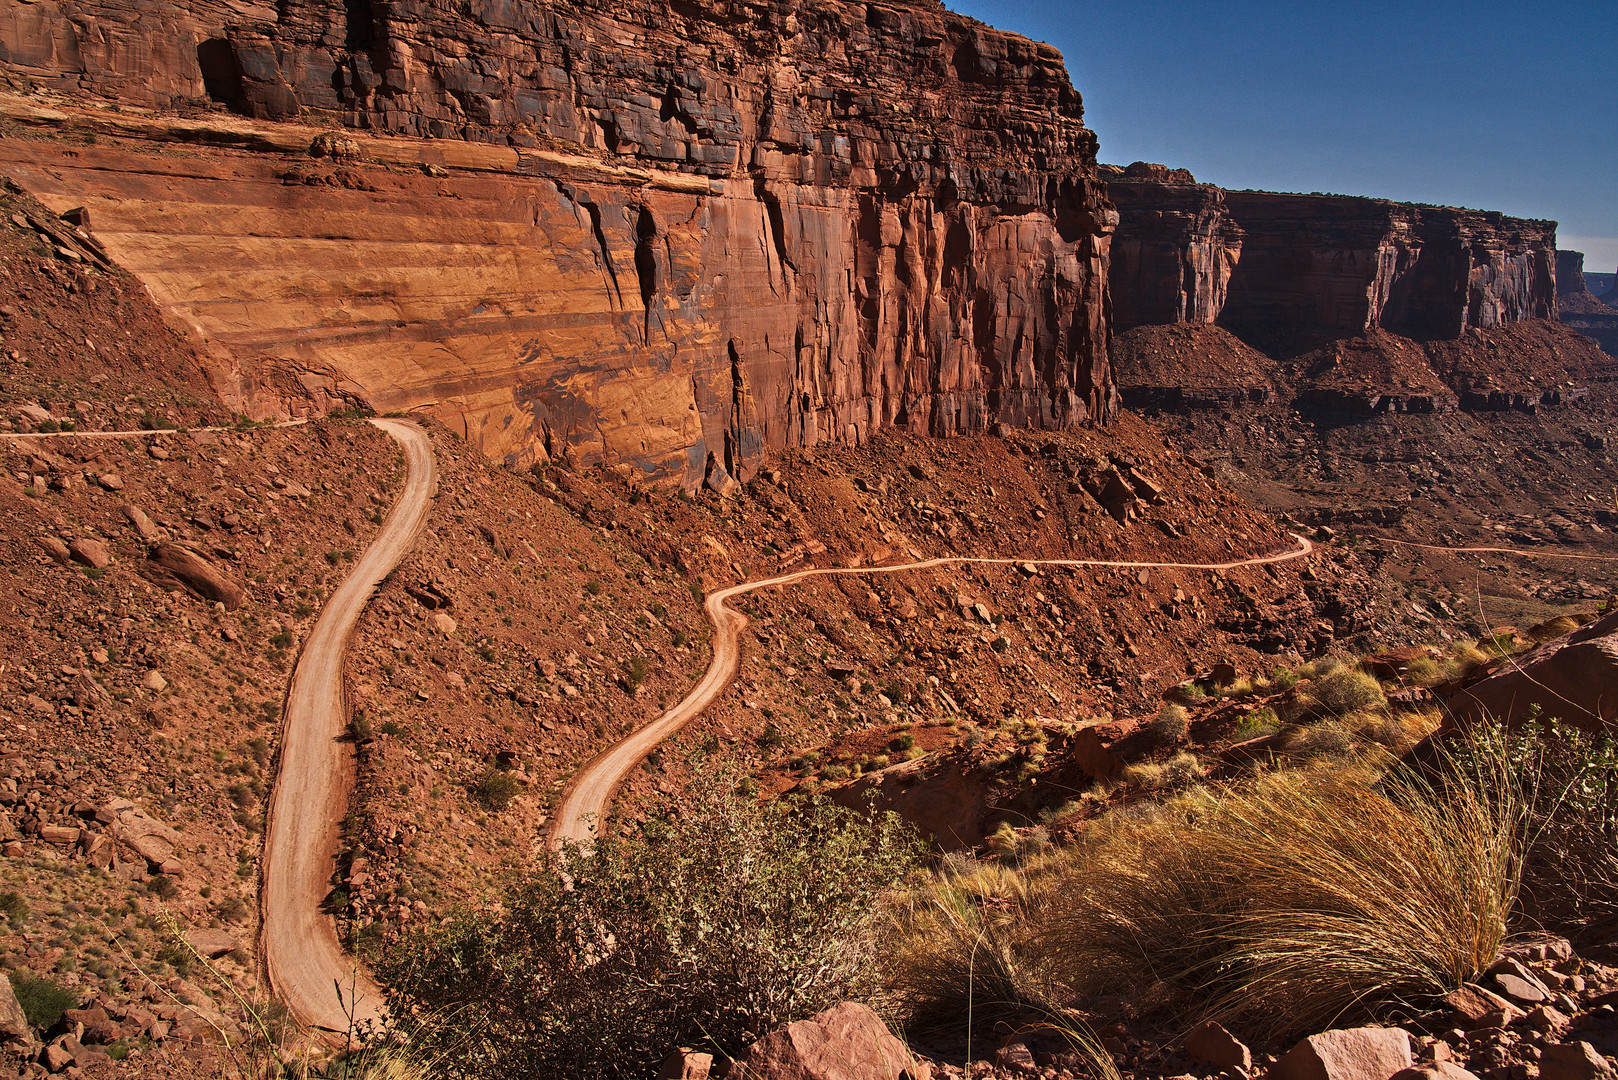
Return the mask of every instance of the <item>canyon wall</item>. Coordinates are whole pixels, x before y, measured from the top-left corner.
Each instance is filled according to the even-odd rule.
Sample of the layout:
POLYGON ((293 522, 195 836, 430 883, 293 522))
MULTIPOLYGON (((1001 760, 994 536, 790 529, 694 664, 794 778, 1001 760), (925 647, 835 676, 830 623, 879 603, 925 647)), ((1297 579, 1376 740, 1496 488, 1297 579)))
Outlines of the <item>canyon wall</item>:
POLYGON ((1377 328, 1420 340, 1454 339, 1467 327, 1490 328, 1526 319, 1555 318, 1555 223, 1511 218, 1498 213, 1397 203, 1360 197, 1229 191, 1195 183, 1186 172, 1156 174, 1138 165, 1109 172, 1110 192, 1122 215, 1115 240, 1114 302, 1122 327, 1146 323, 1216 322, 1269 352, 1294 355, 1377 328), (1189 270, 1174 276, 1163 269, 1178 264, 1189 270))
POLYGON ((1194 183, 1187 172, 1183 181, 1136 182, 1135 176, 1109 185, 1109 194, 1120 213, 1120 223, 1112 244, 1111 281, 1115 330, 1120 332, 1142 325, 1214 324, 1225 306, 1230 279, 1240 260, 1244 233, 1228 212, 1223 191, 1215 186, 1194 183))
POLYGON ((1004 423, 1053 427, 1105 421, 1117 406, 1108 361, 1107 261, 1116 214, 1095 175, 1095 141, 1056 51, 925 3, 800 5, 403 3, 81 3, 45 0, 0 14, 0 56, 12 86, 117 100, 123 112, 14 97, 8 111, 29 135, 0 139, 0 166, 54 207, 87 206, 95 233, 219 358, 216 386, 241 410, 263 414, 303 407, 267 392, 262 370, 294 371, 320 404, 349 398, 385 410, 429 409, 513 464, 550 456, 618 463, 694 485, 720 467, 746 476, 769 447, 860 441, 885 425, 942 435, 1004 423))
POLYGON ((1558 297, 1577 296, 1590 291, 1584 275, 1584 264, 1585 258, 1582 252, 1558 249, 1556 253, 1556 292, 1558 297))

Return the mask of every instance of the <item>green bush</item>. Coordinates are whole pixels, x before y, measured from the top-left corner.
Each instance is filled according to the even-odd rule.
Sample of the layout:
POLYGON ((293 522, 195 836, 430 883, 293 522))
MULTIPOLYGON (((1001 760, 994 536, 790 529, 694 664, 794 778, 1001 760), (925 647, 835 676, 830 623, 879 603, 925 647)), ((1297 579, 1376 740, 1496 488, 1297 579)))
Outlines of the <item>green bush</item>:
POLYGON ((0 891, 0 915, 4 915, 7 920, 13 924, 18 924, 27 918, 31 914, 30 909, 24 897, 19 893, 13 890, 0 891))
POLYGON ((920 849, 914 834, 891 814, 859 814, 822 800, 765 806, 724 794, 718 777, 689 805, 667 807, 635 836, 606 835, 589 852, 570 845, 508 891, 501 905, 470 911, 403 943, 385 962, 384 973, 414 1003, 437 1015, 455 1015, 465 1043, 480 1049, 459 1055, 465 1077, 553 1076, 642 1077, 651 1075, 669 1048, 684 1044, 737 1053, 766 1032, 868 989, 877 969, 867 934, 877 896, 916 864, 920 849))
POLYGON ((495 812, 504 811, 521 790, 517 781, 508 774, 497 769, 489 769, 482 774, 473 785, 473 794, 476 799, 495 812))
POLYGON ((23 971, 11 974, 12 987, 30 1025, 40 1030, 48 1030, 60 1021, 65 1010, 78 1006, 78 995, 50 978, 23 971))

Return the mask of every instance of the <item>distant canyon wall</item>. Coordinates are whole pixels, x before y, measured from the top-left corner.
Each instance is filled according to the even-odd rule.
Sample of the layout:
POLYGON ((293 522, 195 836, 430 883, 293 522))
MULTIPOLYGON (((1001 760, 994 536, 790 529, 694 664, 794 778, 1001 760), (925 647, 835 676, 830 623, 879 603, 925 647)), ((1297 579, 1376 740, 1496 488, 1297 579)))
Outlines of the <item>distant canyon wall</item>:
POLYGON ((1368 198, 1224 190, 1195 183, 1188 173, 1140 164, 1110 173, 1109 193, 1122 217, 1114 240, 1113 287, 1117 328, 1183 322, 1219 324, 1267 351, 1295 354, 1376 328, 1420 340, 1454 339, 1469 327, 1487 329, 1528 319, 1556 318, 1555 222, 1510 218, 1499 213, 1398 203, 1368 198))
POLYGON ((942 435, 1007 424, 1055 427, 1105 421, 1117 407, 1109 363, 1108 259, 1116 214, 1095 174, 1095 142, 1057 51, 924 3, 779 5, 609 3, 242 3, 40 2, 0 13, 0 58, 10 83, 188 115, 158 123, 87 108, 52 120, 18 98, 11 109, 36 137, 0 139, 0 165, 53 206, 87 205, 95 234, 222 357, 221 391, 258 412, 287 408, 248 376, 255 363, 296 373, 311 390, 391 409, 428 408, 517 465, 546 455, 618 463, 693 485, 718 464, 745 477, 770 447, 861 441, 885 426, 942 435))

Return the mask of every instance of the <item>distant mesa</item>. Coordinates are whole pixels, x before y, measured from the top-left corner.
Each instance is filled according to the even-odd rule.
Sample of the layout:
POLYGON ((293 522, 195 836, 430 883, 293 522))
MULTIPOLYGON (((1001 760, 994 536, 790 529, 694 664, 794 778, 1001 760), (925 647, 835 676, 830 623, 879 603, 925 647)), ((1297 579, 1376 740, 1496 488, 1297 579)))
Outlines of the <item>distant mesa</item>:
MULTIPOLYGON (((1598 343, 1609 354, 1618 356, 1618 308, 1608 301, 1618 301, 1618 292, 1610 292, 1606 300, 1599 298, 1591 288, 1591 280, 1598 275, 1587 275, 1584 269, 1585 254, 1577 251, 1557 250, 1557 300, 1561 321, 1598 343)), ((1605 279, 1613 275, 1599 275, 1605 279)))

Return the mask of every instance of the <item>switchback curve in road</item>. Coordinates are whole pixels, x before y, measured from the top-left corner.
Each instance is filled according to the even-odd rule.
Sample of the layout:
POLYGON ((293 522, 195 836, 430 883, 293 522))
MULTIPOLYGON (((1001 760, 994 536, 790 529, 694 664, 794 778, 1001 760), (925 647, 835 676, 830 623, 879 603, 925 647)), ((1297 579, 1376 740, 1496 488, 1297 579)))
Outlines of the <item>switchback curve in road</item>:
POLYGON ((288 693, 279 766, 267 822, 261 895, 261 946, 271 987, 298 1020, 316 1029, 346 1035, 355 1025, 383 1018, 381 993, 340 948, 333 919, 319 909, 329 889, 338 832, 351 780, 339 740, 344 733, 343 664, 348 639, 374 589, 410 551, 425 524, 434 491, 436 467, 430 442, 422 428, 407 421, 380 418, 369 421, 399 442, 407 459, 404 487, 373 541, 325 604, 300 653, 288 693))
POLYGON ((793 584, 813 577, 894 573, 954 564, 1034 565, 1051 567, 1171 569, 1217 571, 1288 562, 1311 554, 1315 544, 1293 533, 1299 547, 1279 553, 1217 564, 1073 559, 1027 559, 980 557, 941 557, 907 563, 869 567, 809 569, 736 585, 711 593, 705 600, 705 612, 714 629, 712 659, 701 681, 682 701, 648 724, 606 749, 582 767, 568 784, 554 816, 550 841, 553 847, 569 842, 587 845, 594 833, 594 827, 623 779, 655 747, 701 713, 732 682, 739 664, 739 635, 749 622, 745 615, 726 606, 733 597, 764 588, 793 584))

